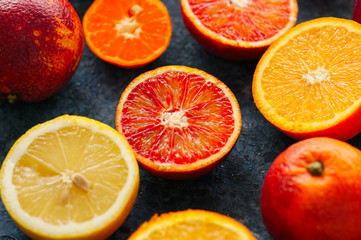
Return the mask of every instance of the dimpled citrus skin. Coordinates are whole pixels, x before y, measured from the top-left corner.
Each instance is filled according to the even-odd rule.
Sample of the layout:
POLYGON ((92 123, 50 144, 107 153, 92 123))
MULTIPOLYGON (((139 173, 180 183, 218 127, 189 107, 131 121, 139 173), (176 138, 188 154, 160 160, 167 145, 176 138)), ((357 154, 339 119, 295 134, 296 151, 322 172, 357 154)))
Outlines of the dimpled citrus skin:
POLYGON ((361 230, 359 226, 361 221, 361 188, 360 184, 361 160, 361 151, 345 142, 330 138, 320 137, 307 139, 294 144, 284 151, 275 159, 266 176, 263 185, 261 199, 261 207, 264 223, 273 239, 302 240, 317 240, 322 239, 335 240, 339 239, 348 240, 361 240, 361 230), (316 161, 323 162, 323 173, 319 176, 311 174, 307 167, 316 161))
POLYGON ((71 5, 67 0, 2 0, 0 5, 0 95, 3 99, 10 95, 16 95, 17 100, 28 102, 39 101, 51 96, 63 87, 67 81, 71 78, 79 63, 82 54, 84 43, 81 23, 77 14, 71 5))

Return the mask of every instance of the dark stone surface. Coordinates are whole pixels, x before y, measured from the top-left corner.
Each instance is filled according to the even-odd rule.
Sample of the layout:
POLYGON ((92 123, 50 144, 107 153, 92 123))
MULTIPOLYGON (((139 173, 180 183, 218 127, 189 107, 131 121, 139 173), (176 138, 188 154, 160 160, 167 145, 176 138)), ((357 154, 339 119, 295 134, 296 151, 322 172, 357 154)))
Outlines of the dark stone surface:
MULTIPOLYGON (((19 103, 11 104, 5 101, 0 101, 0 164, 2 162, 13 143, 27 130, 33 126, 51 119, 63 114, 72 114, 85 116, 98 120, 115 127, 115 112, 121 93, 130 81, 143 72, 165 65, 185 65, 201 69, 215 76, 224 82, 235 94, 240 104, 242 113, 242 130, 241 135, 233 150, 226 160, 217 168, 208 174, 197 179, 182 181, 172 181, 158 178, 140 169, 141 176, 139 194, 133 209, 124 223, 113 235, 110 239, 125 239, 145 221, 149 220, 153 214, 188 209, 204 209, 228 215, 245 224, 254 234, 259 239, 270 239, 262 222, 259 201, 263 179, 270 165, 276 156, 295 141, 284 135, 266 121, 257 109, 253 101, 251 90, 252 77, 257 61, 245 62, 233 62, 224 60, 211 55, 204 51, 189 34, 182 21, 179 6, 179 1, 171 0, 164 1, 172 17, 173 29, 173 35, 169 48, 161 57, 146 67, 134 70, 124 70, 106 63, 99 59, 85 46, 84 53, 78 69, 69 83, 56 95, 42 102, 30 104, 19 103)), ((353 0, 299 0, 299 22, 319 17, 328 16, 351 18, 353 0)), ((0 202, 0 239, 28 239, 15 225, 0 202)), ((70 0, 81 18, 92 2, 88 0, 70 0)), ((358 136, 348 142, 361 149, 361 136, 358 136)))

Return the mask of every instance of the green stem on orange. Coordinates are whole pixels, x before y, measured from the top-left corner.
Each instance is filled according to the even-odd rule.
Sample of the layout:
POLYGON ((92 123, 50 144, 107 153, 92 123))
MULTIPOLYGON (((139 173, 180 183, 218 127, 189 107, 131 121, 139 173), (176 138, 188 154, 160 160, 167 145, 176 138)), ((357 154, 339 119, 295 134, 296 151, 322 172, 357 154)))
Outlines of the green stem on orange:
POLYGON ((9 103, 13 103, 17 101, 17 97, 16 94, 9 94, 8 93, 7 98, 9 102, 9 103))
POLYGON ((324 172, 324 166, 322 162, 320 161, 316 161, 314 162, 313 162, 307 165, 307 169, 311 174, 313 176, 322 176, 324 172))

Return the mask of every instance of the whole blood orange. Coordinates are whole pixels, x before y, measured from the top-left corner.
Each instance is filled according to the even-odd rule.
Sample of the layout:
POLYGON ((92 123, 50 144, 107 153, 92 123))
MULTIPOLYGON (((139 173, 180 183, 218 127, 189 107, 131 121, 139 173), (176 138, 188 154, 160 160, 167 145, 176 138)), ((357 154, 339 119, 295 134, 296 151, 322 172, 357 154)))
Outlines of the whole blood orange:
POLYGON ((329 137, 341 140, 347 140, 358 134, 361 130, 361 67, 359 63, 361 56, 361 25, 351 20, 328 17, 316 19, 302 23, 293 28, 272 44, 259 61, 254 75, 253 86, 253 92, 254 100, 258 108, 268 121, 288 135, 296 139, 303 139, 313 137, 329 137))
POLYGON ((83 51, 83 34, 80 20, 77 14, 71 5, 67 0, 2 0, 0 6, 0 97, 4 98, 8 97, 11 101, 15 98, 21 101, 30 102, 42 100, 56 93, 71 77, 77 67, 83 51))
POLYGON ((132 81, 122 94, 116 113, 116 126, 118 131, 125 136, 132 147, 139 163, 150 172, 161 177, 178 179, 198 176, 207 172, 217 165, 230 151, 236 142, 241 130, 241 114, 237 100, 229 88, 223 83, 214 77, 200 70, 181 66, 166 66, 143 74, 132 81))
POLYGON ((329 138, 312 138, 294 144, 278 156, 270 168, 265 178, 262 190, 261 201, 261 209, 265 225, 274 239, 301 240, 337 239, 350 240, 361 239, 361 230, 359 226, 361 221, 361 151, 344 142, 329 138))
POLYGON ((293 26, 295 25, 297 19, 298 7, 296 0, 280 0, 276 1, 272 0, 181 0, 181 9, 184 22, 186 26, 195 39, 207 50, 215 55, 229 59, 238 60, 243 60, 254 59, 260 57, 272 42, 283 34, 293 26))

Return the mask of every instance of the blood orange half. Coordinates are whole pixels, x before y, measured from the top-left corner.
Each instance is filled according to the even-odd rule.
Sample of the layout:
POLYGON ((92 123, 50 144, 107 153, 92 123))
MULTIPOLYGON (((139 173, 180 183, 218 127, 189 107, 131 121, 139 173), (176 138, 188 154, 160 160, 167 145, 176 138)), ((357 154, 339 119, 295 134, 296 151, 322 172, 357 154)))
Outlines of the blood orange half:
POLYGON ((298 7, 296 0, 202 0, 181 0, 181 9, 184 22, 186 26, 195 39, 207 50, 215 55, 229 59, 238 60, 245 60, 254 59, 260 57, 272 42, 283 34, 288 30, 295 25, 297 19, 298 7))
POLYGON ((241 113, 237 100, 229 88, 215 77, 200 70, 182 66, 167 66, 144 73, 132 81, 122 94, 116 113, 116 128, 128 141, 132 147, 138 161, 143 168, 156 175, 167 178, 178 179, 190 178, 204 174, 217 165, 230 151, 236 142, 241 130, 241 113))

